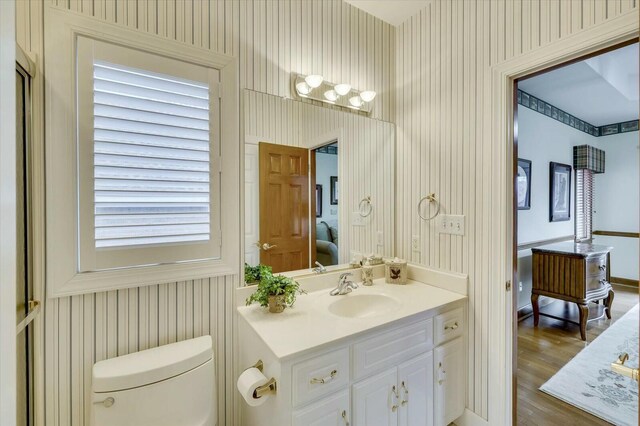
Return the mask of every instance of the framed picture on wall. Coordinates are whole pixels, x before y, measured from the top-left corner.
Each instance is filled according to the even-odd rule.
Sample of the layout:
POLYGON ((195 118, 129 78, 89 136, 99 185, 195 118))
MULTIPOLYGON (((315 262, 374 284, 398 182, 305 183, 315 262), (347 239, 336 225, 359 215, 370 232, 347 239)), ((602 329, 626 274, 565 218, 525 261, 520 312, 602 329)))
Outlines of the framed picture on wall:
POLYGON ((330 204, 333 205, 337 205, 338 203, 338 177, 336 176, 331 176, 330 179, 330 204))
POLYGON ((570 211, 571 177, 572 167, 565 164, 550 162, 550 197, 549 204, 550 222, 566 221, 570 220, 570 211))
POLYGON ((517 196, 517 206, 518 210, 527 210, 531 208, 530 200, 531 186, 531 175, 532 163, 530 160, 522 159, 518 159, 518 164, 516 180, 517 196))
POLYGON ((322 191, 323 193, 322 185, 318 184, 316 186, 316 216, 317 218, 322 217, 322 191))

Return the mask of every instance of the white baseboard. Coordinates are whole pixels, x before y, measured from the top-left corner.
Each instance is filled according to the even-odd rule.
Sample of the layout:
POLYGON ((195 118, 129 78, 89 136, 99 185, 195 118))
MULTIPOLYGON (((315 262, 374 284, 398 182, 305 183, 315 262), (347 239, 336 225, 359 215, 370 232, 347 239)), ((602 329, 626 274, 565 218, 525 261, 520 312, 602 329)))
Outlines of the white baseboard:
POLYGON ((487 421, 478 415, 466 408, 463 415, 454 421, 455 426, 487 426, 489 425, 488 421, 487 421))

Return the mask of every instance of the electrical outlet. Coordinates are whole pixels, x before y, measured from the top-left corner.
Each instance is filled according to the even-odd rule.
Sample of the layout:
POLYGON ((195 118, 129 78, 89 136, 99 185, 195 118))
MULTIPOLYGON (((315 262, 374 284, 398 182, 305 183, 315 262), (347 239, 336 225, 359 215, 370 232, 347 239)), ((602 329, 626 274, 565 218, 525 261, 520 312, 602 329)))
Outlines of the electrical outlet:
POLYGON ((377 234, 377 245, 379 246, 383 246, 384 244, 383 233, 382 231, 378 231, 377 234))
POLYGON ((418 235, 413 235, 411 240, 412 248, 413 251, 420 251, 420 236, 418 235))
POLYGON ((523 290, 523 283, 521 282, 519 282, 519 292, 522 292, 523 290))

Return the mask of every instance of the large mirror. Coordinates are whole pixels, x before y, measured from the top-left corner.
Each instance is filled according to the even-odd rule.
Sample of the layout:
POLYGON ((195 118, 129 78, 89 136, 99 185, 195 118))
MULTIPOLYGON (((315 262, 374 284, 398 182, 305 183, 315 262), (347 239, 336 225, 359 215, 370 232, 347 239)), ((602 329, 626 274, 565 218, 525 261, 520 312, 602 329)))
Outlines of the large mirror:
POLYGON ((347 264, 354 257, 373 253, 388 256, 393 255, 394 231, 394 208, 395 124, 372 119, 358 113, 325 107, 257 92, 244 90, 245 167, 245 262, 252 266, 261 263, 272 267, 275 273, 315 268, 317 262, 324 266, 347 264))

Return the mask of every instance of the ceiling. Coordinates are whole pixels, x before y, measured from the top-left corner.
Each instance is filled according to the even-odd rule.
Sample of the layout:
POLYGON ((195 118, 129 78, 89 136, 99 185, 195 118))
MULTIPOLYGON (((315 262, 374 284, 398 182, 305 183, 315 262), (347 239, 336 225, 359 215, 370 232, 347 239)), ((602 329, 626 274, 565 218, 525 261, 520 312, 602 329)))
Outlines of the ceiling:
POLYGON ((576 117, 597 126, 639 119, 639 50, 637 43, 524 80, 518 82, 518 88, 555 106, 576 117))
POLYGON ((430 2, 430 0, 344 0, 348 3, 394 26, 398 26, 412 16, 416 14, 430 2))

